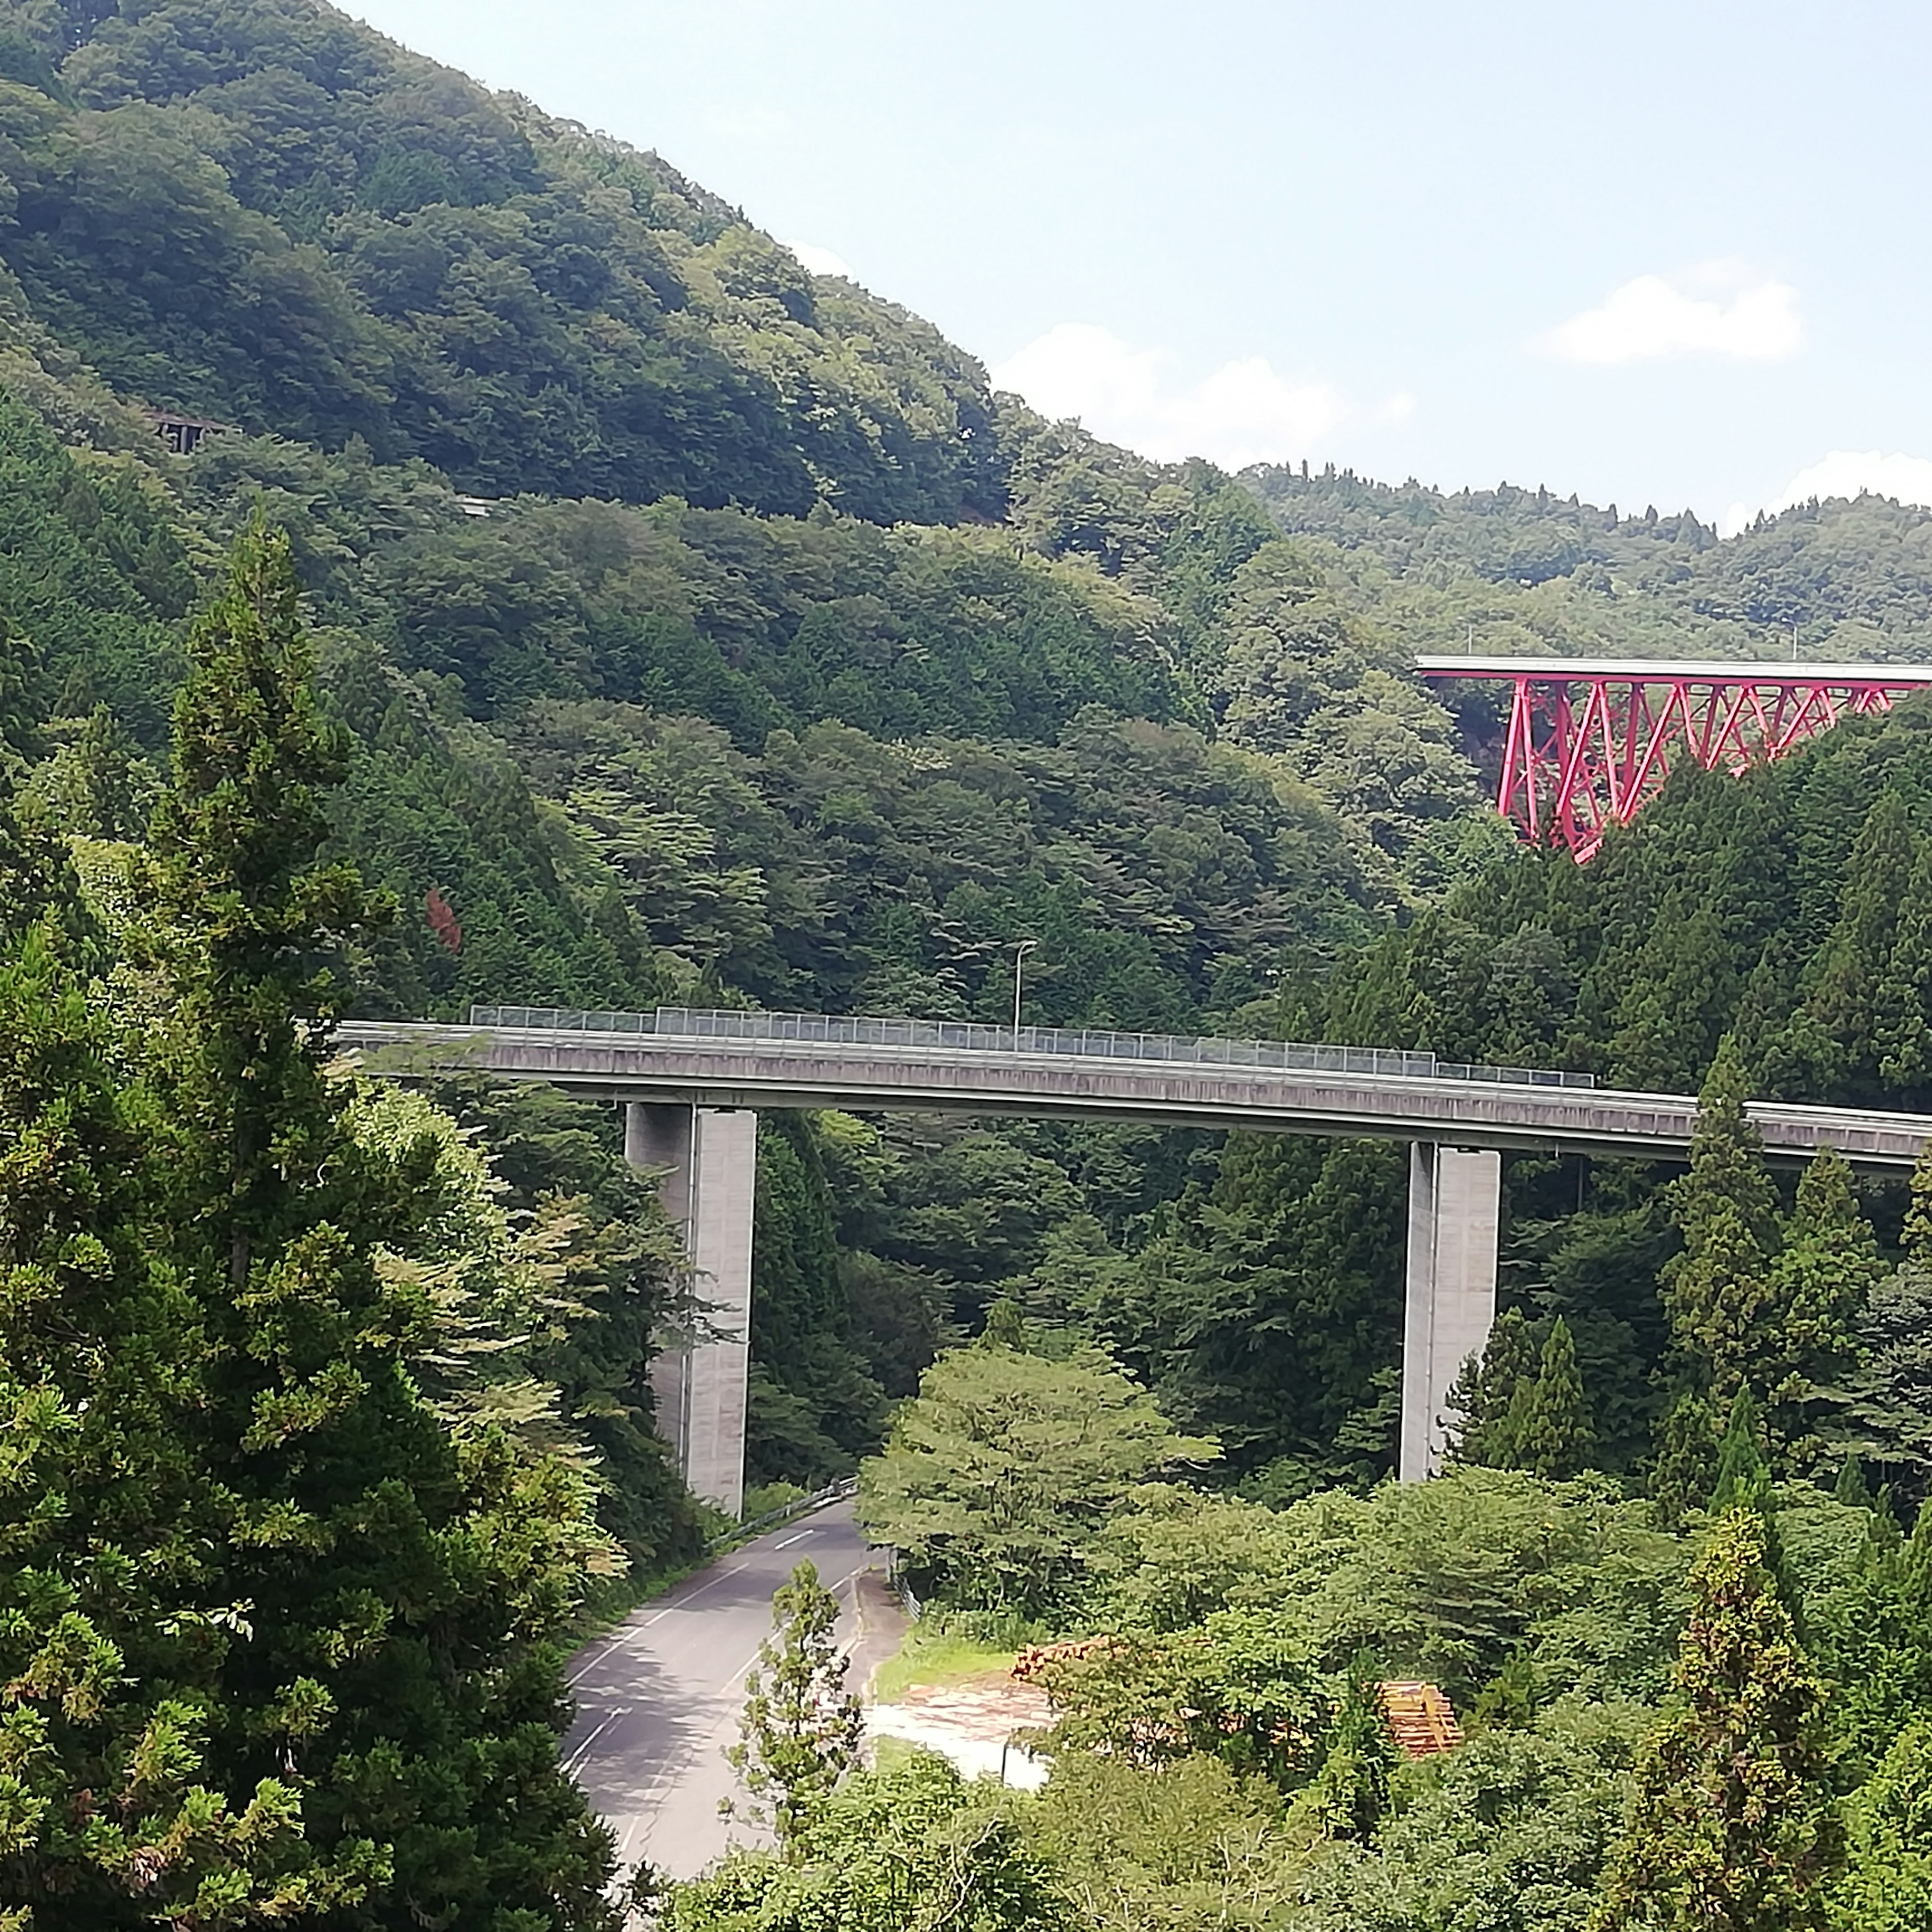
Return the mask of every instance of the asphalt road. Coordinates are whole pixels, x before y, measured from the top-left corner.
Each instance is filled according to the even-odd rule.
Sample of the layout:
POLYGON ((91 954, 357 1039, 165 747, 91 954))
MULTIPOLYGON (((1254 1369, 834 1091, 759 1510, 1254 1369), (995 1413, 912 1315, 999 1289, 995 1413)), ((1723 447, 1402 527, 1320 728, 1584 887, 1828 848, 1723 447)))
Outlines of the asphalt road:
POLYGON ((786 1526, 736 1550, 648 1604, 572 1660, 570 1676, 579 1710, 562 1748, 563 1761, 616 1835, 619 1858, 627 1867, 644 1858, 676 1878, 693 1876, 734 1844, 759 1843, 760 1834, 744 1822, 719 1817, 719 1801, 741 1793, 722 1754, 737 1738, 744 1679, 771 1627, 771 1598, 800 1561, 808 1558, 842 1600, 841 1641, 856 1639, 856 1580, 884 1558, 864 1544, 848 1500, 786 1526))

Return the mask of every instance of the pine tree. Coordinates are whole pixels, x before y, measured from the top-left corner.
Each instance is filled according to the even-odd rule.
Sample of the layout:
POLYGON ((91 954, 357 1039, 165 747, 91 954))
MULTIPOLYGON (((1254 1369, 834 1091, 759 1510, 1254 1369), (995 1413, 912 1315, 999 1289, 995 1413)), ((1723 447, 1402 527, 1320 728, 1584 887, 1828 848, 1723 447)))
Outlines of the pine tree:
POLYGON ((760 1646, 757 1665, 748 1677, 739 1742, 726 1752, 761 1815, 767 1815, 783 1851, 796 1853, 816 1808, 857 1763, 863 1723, 858 1701, 844 1688, 848 1664, 836 1644, 837 1600, 820 1582, 814 1564, 802 1562, 773 1598, 774 1634, 760 1646))
POLYGON ((1535 1376, 1521 1378, 1505 1424, 1510 1466, 1551 1480, 1574 1478, 1587 1468, 1596 1437, 1568 1322, 1558 1317, 1544 1342, 1535 1376))
POLYGON ((1756 1510, 1738 1508, 1721 1516, 1691 1573, 1692 1610, 1680 1643, 1675 1702, 1647 1742, 1639 1762, 1632 1814, 1606 1870, 1604 1894, 1590 1923, 1595 1932, 1826 1932, 1827 1893, 1842 1861, 1842 1843, 1823 1743, 1824 1699, 1766 1556, 1766 1526, 1756 1510))
POLYGON ((1726 1037, 1702 1091, 1688 1174, 1670 1186, 1670 1208, 1685 1246, 1664 1269, 1660 1285, 1678 1370, 1688 1383, 1726 1405, 1751 1372, 1769 1294, 1768 1274, 1777 1234, 1776 1197, 1762 1160, 1762 1141, 1744 1112, 1745 1088, 1741 1059, 1734 1040, 1726 1037))
POLYGON ((195 626, 176 716, 175 776, 154 819, 163 963, 174 1004, 149 1048, 157 1155, 167 1177, 162 1249, 194 1300, 210 1350, 194 1443, 215 1493, 208 1546, 224 1553, 194 1589, 248 1625, 248 1639, 214 1647, 200 1690, 211 1760, 233 1782, 280 1770, 299 1795, 307 1881, 320 1892, 364 1892, 358 1924, 397 1930, 438 1920, 508 1932, 608 1926, 609 1841, 555 1761, 563 1700, 554 1650, 596 1537, 582 1479, 558 1462, 533 1464, 503 1435, 481 1426, 452 1437, 415 1388, 410 1355, 424 1334, 423 1310, 376 1268, 377 1249, 410 1237, 431 1210, 432 1137, 392 1153, 358 1145, 344 1118, 348 1094, 326 1075, 330 1027, 351 991, 342 962, 350 942, 382 915, 350 868, 317 862, 327 831, 322 794, 341 771, 340 740, 318 712, 288 544, 256 525, 236 544, 226 590, 195 626))

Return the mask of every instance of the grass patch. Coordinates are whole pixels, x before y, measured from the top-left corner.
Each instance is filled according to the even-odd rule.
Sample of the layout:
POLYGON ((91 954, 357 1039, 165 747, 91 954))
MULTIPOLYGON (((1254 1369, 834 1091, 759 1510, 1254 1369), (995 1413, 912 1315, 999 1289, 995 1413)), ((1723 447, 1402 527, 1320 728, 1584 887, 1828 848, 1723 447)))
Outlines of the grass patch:
POLYGON ((1000 1647, 946 1630, 936 1624, 916 1622, 911 1626, 899 1651, 879 1666, 874 1676, 872 1694, 874 1702, 894 1703, 914 1687, 933 1687, 1010 1671, 1017 1654, 1013 1648, 1000 1647))

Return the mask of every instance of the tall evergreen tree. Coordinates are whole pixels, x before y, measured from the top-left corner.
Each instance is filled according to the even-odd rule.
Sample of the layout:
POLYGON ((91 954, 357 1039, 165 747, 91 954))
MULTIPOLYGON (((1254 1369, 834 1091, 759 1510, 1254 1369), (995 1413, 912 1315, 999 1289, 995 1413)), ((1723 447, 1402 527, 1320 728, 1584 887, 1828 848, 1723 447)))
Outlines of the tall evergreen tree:
MULTIPOLYGON (((66 962, 61 927, 45 914, 23 932, 1 903, 0 1103, 0 1922, 11 1932, 106 1932, 164 1922, 188 1927, 266 1920, 355 1898, 363 1876, 348 1859, 326 1879, 304 1856, 298 1794, 278 1764, 235 1766, 210 1750, 206 1684, 212 1663, 248 1636, 253 1609, 213 1586, 220 1522, 194 1442, 208 1345, 200 1309, 149 1240, 155 1171, 110 1024, 66 962)), ((56 880, 11 901, 58 897, 56 880)), ((0 807, 0 850, 10 821, 0 807)))
POLYGON ((255 526, 236 544, 226 589, 193 630, 190 675, 176 704, 175 776, 155 818, 163 960, 172 1006, 152 1048, 157 1127, 168 1176, 166 1249, 206 1330, 209 1355, 196 1426, 226 1554, 196 1586, 248 1628, 214 1654, 200 1690, 212 1761, 242 1782, 279 1770, 297 1792, 312 1882, 363 1889, 340 1923, 397 1931, 439 1921, 503 1932, 554 1932, 608 1925, 609 1841, 555 1761, 563 1700, 553 1647, 594 1534, 580 1478, 556 1462, 532 1464, 487 1426, 451 1437, 413 1386, 410 1353, 423 1334, 423 1310, 376 1267, 377 1248, 416 1228, 428 1208, 430 1144, 379 1152, 356 1143, 345 1121, 346 1094, 326 1075, 330 1028, 349 994, 342 951, 380 913, 346 866, 320 865, 324 790, 340 772, 339 742, 317 710, 287 541, 255 526))
POLYGON ((1482 1354, 1466 1363, 1448 1398, 1448 1408, 1460 1422, 1450 1460, 1492 1468, 1515 1467, 1512 1414, 1520 1389, 1534 1382, 1538 1357, 1529 1325, 1520 1309, 1508 1307, 1498 1314, 1482 1354))
POLYGON ((814 1813, 857 1763, 863 1721, 859 1702, 844 1688, 848 1660, 836 1642, 838 1604, 808 1560, 799 1564, 773 1598, 774 1634, 760 1646, 755 1666, 748 1676, 739 1740, 725 1754, 788 1856, 798 1856, 814 1813))
POLYGON ((1670 1205, 1685 1245, 1664 1268, 1660 1283, 1678 1372, 1688 1385, 1708 1391, 1720 1404, 1727 1404, 1750 1374, 1768 1294, 1768 1273, 1777 1238, 1776 1196, 1762 1162, 1761 1138, 1744 1112, 1746 1089, 1741 1058, 1735 1041, 1728 1036, 1720 1047, 1702 1092, 1687 1176, 1671 1184, 1670 1205))
POLYGON ((1922 1089, 1932 1075, 1932 838, 1920 841, 1899 915, 1892 951, 1876 999, 1872 1025, 1880 1080, 1889 1088, 1922 1089))
POLYGON ((1790 1026, 1792 1058, 1806 1069, 1808 1090, 1845 1096, 1870 1089, 1885 1049, 1876 1037, 1882 1027, 1881 991, 1890 974, 1898 931, 1914 868, 1913 838, 1907 808, 1895 791, 1881 792, 1867 814, 1846 868, 1838 920, 1816 959, 1807 996, 1790 1026))
POLYGON ((1630 1817, 1609 1864, 1591 1932, 1825 1932, 1827 1893, 1842 1861, 1841 1837, 1822 1740, 1824 1699, 1767 1558, 1766 1524, 1756 1510, 1738 1508, 1721 1516, 1691 1573, 1692 1609, 1679 1646, 1676 1700, 1643 1749, 1630 1817))
POLYGON ((1837 1150, 1827 1148, 1811 1161, 1801 1180, 1792 1214, 1785 1223, 1784 1246, 1770 1266, 1766 1299, 1754 1339, 1754 1376, 1765 1397, 1768 1428, 1774 1448, 1801 1466, 1814 1463, 1822 1446, 1816 1432, 1833 1402, 1826 1390, 1851 1365, 1856 1322, 1885 1273, 1871 1228, 1858 1208, 1850 1168, 1837 1150))
POLYGON ((1510 1466, 1552 1480, 1578 1476, 1587 1466, 1596 1438, 1568 1323, 1559 1317, 1552 1324, 1541 1351, 1536 1375, 1520 1378, 1505 1424, 1510 1466))
POLYGON ((1692 1391, 1680 1394, 1663 1413, 1657 1426, 1655 1447, 1646 1474, 1646 1490, 1660 1519, 1674 1528, 1690 1512, 1705 1507, 1718 1474, 1716 1438, 1710 1406, 1706 1398, 1692 1391))

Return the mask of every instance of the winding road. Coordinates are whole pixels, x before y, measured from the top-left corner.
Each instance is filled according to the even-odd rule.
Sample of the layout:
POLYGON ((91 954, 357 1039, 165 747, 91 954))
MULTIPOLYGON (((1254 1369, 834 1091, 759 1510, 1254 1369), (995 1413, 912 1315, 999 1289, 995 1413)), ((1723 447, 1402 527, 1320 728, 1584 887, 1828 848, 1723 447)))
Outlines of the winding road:
POLYGON ((863 1541, 848 1499, 801 1518, 739 1548, 645 1606, 573 1659, 569 1675, 578 1713, 562 1748, 564 1762, 616 1836, 618 1858, 626 1867, 644 1859, 676 1879, 692 1876, 732 1846, 764 1841, 755 1827, 719 1816, 718 1804, 738 1791, 723 1751, 736 1740, 745 1678, 771 1628, 771 1598, 800 1561, 809 1558, 842 1602, 841 1641, 850 1646, 858 1640, 858 1580, 885 1560, 863 1541))

